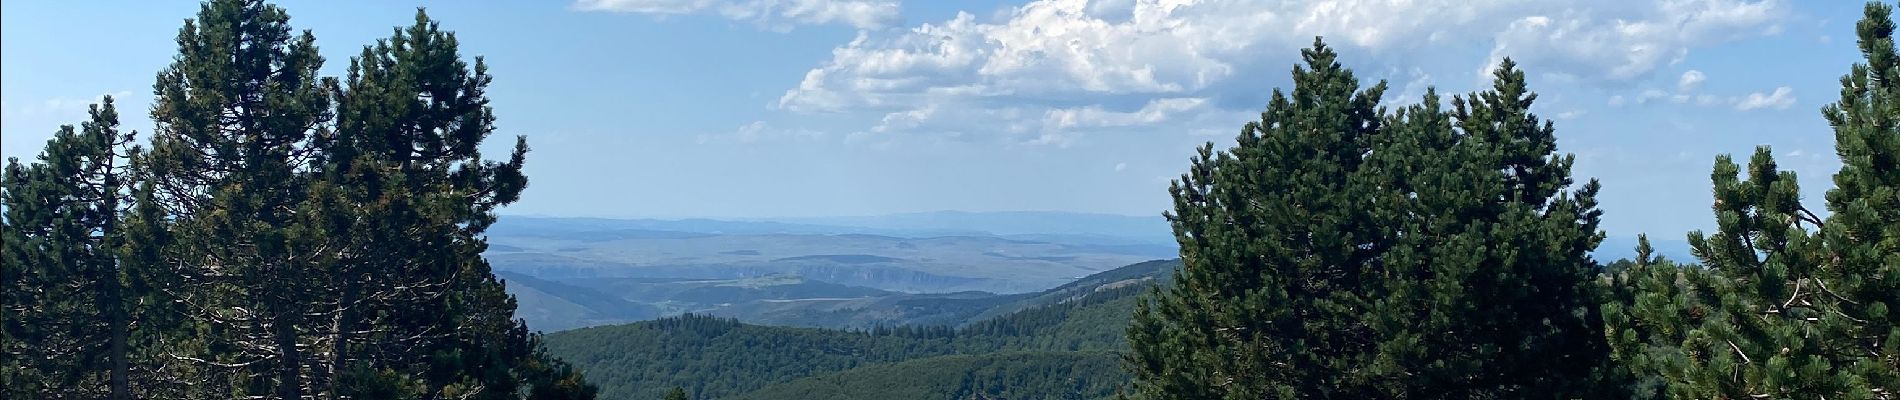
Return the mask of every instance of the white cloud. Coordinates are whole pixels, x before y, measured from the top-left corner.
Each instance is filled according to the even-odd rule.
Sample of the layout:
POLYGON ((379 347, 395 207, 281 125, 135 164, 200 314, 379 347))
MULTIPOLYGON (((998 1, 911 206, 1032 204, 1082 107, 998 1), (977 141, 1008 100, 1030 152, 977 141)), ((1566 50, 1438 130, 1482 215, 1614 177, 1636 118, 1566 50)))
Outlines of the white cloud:
POLYGON ((1124 171, 1128 166, 1126 162, 1119 162, 1113 166, 1113 170, 1117 172, 1124 171))
MULTIPOLYGON (((1317 34, 1352 57, 1349 65, 1415 65, 1418 57, 1457 53, 1436 50, 1462 48, 1488 66, 1509 55, 1531 70, 1589 85, 1625 87, 1680 59, 1692 49, 1767 34, 1788 12, 1779 0, 1667 0, 1655 2, 1448 0, 1253 1, 1247 0, 1036 0, 985 19, 965 12, 950 19, 902 29, 863 31, 779 97, 775 108, 802 113, 868 113, 876 123, 865 132, 913 131, 1039 133, 1041 143, 1065 143, 1084 128, 1083 117, 1121 118, 1094 128, 1143 128, 1165 123, 1175 132, 1200 132, 1206 127, 1181 125, 1181 121, 1207 120, 1229 128, 1238 121, 1210 117, 1252 114, 1257 104, 1237 105, 1227 99, 1263 97, 1259 73, 1274 72, 1273 80, 1317 34), (1189 107, 1167 107, 1186 103, 1155 103, 1167 99, 1208 99, 1189 107)), ((1407 83, 1386 95, 1413 98, 1416 87, 1433 81, 1422 69, 1406 72, 1394 68, 1386 73, 1407 83)), ((1691 101, 1660 91, 1611 102, 1691 101)))
POLYGON ((1766 94, 1759 92, 1752 93, 1736 100, 1735 109, 1745 111, 1767 108, 1771 108, 1779 110, 1788 108, 1793 105, 1796 100, 1790 87, 1786 86, 1776 87, 1772 93, 1766 94))
MULTIPOLYGON (((1157 98, 1150 101, 1138 109, 1130 111, 1113 111, 1097 105, 1068 108, 1057 108, 1046 110, 1036 126, 1037 137, 1026 143, 1030 144, 1050 144, 1065 146, 1071 144, 1086 131, 1151 127, 1184 122, 1191 126, 1204 121, 1209 113, 1204 113, 1208 98, 1157 98), (1187 116, 1203 119, 1203 121, 1182 121, 1187 116)), ((1020 122, 1011 124, 1012 131, 1021 132, 1026 124, 1020 122)), ((1243 120, 1239 118, 1225 118, 1227 122, 1243 120)))
POLYGON ((1646 89, 1637 95, 1636 100, 1637 104, 1645 104, 1652 100, 1666 97, 1668 94, 1662 90, 1654 89, 1646 89))
POLYGON ((1678 91, 1684 93, 1693 91, 1697 88, 1706 80, 1706 76, 1701 72, 1697 70, 1689 70, 1682 74, 1678 81, 1678 91))
POLYGON ((899 0, 577 0, 572 7, 585 11, 600 11, 662 15, 716 14, 729 19, 752 22, 772 29, 787 30, 794 24, 818 25, 843 24, 866 29, 888 27, 901 20, 899 0))
POLYGON ((1614 95, 1609 98, 1607 102, 1609 106, 1614 107, 1620 107, 1625 104, 1626 101, 1624 96, 1620 95, 1614 95))
POLYGON ((1100 105, 1094 105, 1076 108, 1058 109, 1049 110, 1045 113, 1043 126, 1047 129, 1064 129, 1080 127, 1115 127, 1145 125, 1165 121, 1172 115, 1182 112, 1197 109, 1206 103, 1206 98, 1163 98, 1150 101, 1140 109, 1130 112, 1105 111, 1100 105))
POLYGON ((763 121, 755 121, 741 126, 729 133, 707 135, 703 134, 698 136, 696 141, 700 144, 721 143, 750 144, 768 141, 783 140, 810 140, 821 139, 826 136, 824 132, 805 129, 788 129, 774 127, 763 121))
POLYGON ((1610 82, 1627 82, 1642 78, 1661 66, 1678 62, 1693 48, 1755 36, 1779 33, 1779 22, 1788 12, 1778 0, 1663 0, 1625 3, 1582 2, 1556 7, 1539 7, 1539 13, 1520 17, 1495 37, 1491 60, 1511 57, 1525 64, 1610 82))

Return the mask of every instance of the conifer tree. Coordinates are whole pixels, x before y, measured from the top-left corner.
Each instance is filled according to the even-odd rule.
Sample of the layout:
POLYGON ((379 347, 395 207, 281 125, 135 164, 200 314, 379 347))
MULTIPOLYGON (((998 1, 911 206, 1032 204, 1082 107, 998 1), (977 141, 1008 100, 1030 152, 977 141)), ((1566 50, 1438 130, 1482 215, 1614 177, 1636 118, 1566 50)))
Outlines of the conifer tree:
POLYGON ((492 399, 511 396, 529 375, 568 370, 535 349, 538 343, 512 315, 515 305, 479 254, 487 247, 481 233, 496 220, 492 210, 517 200, 527 182, 521 171, 528 148, 519 136, 506 162, 485 161, 478 147, 495 129, 485 90, 491 78, 479 56, 472 66, 462 60, 456 37, 419 11, 413 24, 355 56, 338 96, 337 130, 317 139, 323 155, 321 183, 328 198, 311 201, 333 209, 313 215, 356 212, 371 218, 332 220, 325 232, 345 232, 352 257, 331 262, 339 299, 334 314, 333 342, 343 344, 333 355, 333 371, 357 370, 350 363, 365 362, 364 369, 423 377, 417 390, 428 396, 479 390, 492 399), (360 325, 375 325, 380 332, 368 337, 354 335, 360 325))
POLYGON ((1865 387, 1867 392, 1886 399, 1900 398, 1900 81, 1900 55, 1896 54, 1891 6, 1871 1, 1857 27, 1860 48, 1867 63, 1854 66, 1844 78, 1840 101, 1823 108, 1822 113, 1835 132, 1836 148, 1843 166, 1833 177, 1834 187, 1825 195, 1829 216, 1819 235, 1828 251, 1813 281, 1822 294, 1809 294, 1816 307, 1825 311, 1820 330, 1840 339, 1823 344, 1833 354, 1857 355, 1831 365, 1846 374, 1849 388, 1865 387))
POLYGON ((331 397, 591 398, 592 392, 569 367, 537 350, 538 341, 512 314, 515 305, 479 254, 487 247, 481 233, 494 221, 495 208, 514 202, 527 182, 521 171, 527 147, 521 139, 505 162, 485 161, 478 148, 494 127, 484 90, 490 79, 479 57, 472 67, 462 61, 454 37, 419 12, 415 23, 353 59, 347 83, 315 75, 321 61, 309 32, 293 38, 283 10, 257 0, 209 1, 180 34, 180 56, 160 77, 153 117, 160 124, 150 162, 158 202, 169 217, 178 281, 174 287, 201 340, 176 348, 195 363, 198 380, 228 382, 228 386, 209 385, 205 396, 331 397))
POLYGON ((1613 397, 1607 386, 1607 357, 1590 282, 1598 266, 1587 256, 1600 240, 1594 181, 1571 191, 1570 156, 1555 155, 1554 127, 1529 112, 1536 97, 1526 89, 1523 72, 1507 59, 1496 72, 1492 90, 1452 99, 1452 111, 1441 110, 1435 93, 1391 116, 1376 108, 1384 83, 1364 90, 1324 44, 1317 42, 1294 72, 1291 95, 1276 91, 1260 121, 1246 124, 1233 149, 1217 153, 1205 145, 1184 177, 1170 188, 1177 205, 1169 217, 1181 246, 1183 265, 1171 287, 1155 293, 1139 307, 1129 332, 1135 397, 1152 399, 1613 397))
POLYGON ((666 393, 663 400, 689 400, 689 398, 684 389, 684 388, 676 386, 666 393))
POLYGON ((1168 216, 1180 244, 1183 265, 1172 283, 1138 308, 1130 328, 1131 362, 1135 397, 1153 399, 1241 399, 1313 397, 1373 397, 1369 387, 1354 381, 1374 346, 1362 310, 1367 310, 1376 253, 1390 238, 1380 237, 1362 200, 1370 197, 1354 179, 1383 123, 1376 107, 1385 89, 1383 82, 1362 90, 1351 72, 1336 62, 1337 54, 1316 39, 1315 46, 1302 52, 1305 64, 1294 67, 1292 93, 1275 90, 1260 121, 1245 124, 1233 149, 1216 153, 1210 144, 1200 147, 1187 174, 1169 187, 1176 207, 1168 216))
POLYGON ((1726 155, 1718 157, 1712 175, 1717 232, 1692 232, 1688 238, 1702 266, 1668 269, 1632 278, 1615 289, 1634 293, 1604 307, 1613 316, 1610 335, 1617 343, 1617 356, 1633 376, 1660 377, 1645 394, 1671 398, 1790 398, 1889 399, 1900 397, 1900 331, 1895 330, 1895 303, 1900 300, 1900 130, 1896 130, 1896 67, 1890 6, 1870 2, 1856 28, 1865 63, 1856 65, 1842 79, 1841 100, 1823 108, 1822 114, 1835 131, 1837 152, 1843 165, 1826 197, 1829 214, 1825 219, 1802 204, 1796 174, 1780 170, 1768 146, 1757 148, 1745 171, 1726 155))
POLYGON ((131 379, 135 366, 145 366, 147 359, 133 360, 143 354, 133 348, 135 321, 147 311, 149 286, 142 283, 154 265, 126 259, 150 248, 151 241, 129 240, 122 218, 132 203, 129 181, 134 177, 129 161, 141 150, 131 144, 135 134, 119 132, 118 114, 111 96, 89 108, 90 119, 78 128, 63 126, 48 143, 38 162, 29 166, 10 159, 5 174, 3 201, 6 207, 5 245, 6 305, 4 347, 6 358, 4 373, 8 394, 24 397, 82 397, 124 399, 153 396, 152 385, 138 385, 137 393, 131 379))
POLYGON ((203 4, 196 20, 188 20, 178 36, 179 53, 172 65, 159 74, 152 117, 156 125, 150 164, 164 213, 175 219, 177 258, 171 261, 186 287, 172 288, 199 324, 200 354, 179 356, 197 362, 211 374, 202 378, 210 396, 262 395, 293 400, 309 393, 309 372, 319 337, 310 334, 324 286, 310 265, 322 236, 296 226, 299 204, 308 186, 306 161, 314 156, 309 139, 330 120, 328 84, 316 74, 323 61, 309 32, 293 36, 285 11, 259 1, 213 1, 203 4))
POLYGON ((1601 398, 1608 361, 1592 281, 1600 267, 1588 256, 1601 240, 1595 196, 1599 186, 1593 180, 1571 190, 1573 156, 1556 153, 1555 127, 1530 111, 1538 96, 1528 90, 1524 72, 1506 58, 1494 72, 1491 90, 1452 98, 1450 113, 1441 113, 1432 94, 1393 120, 1369 159, 1381 173, 1375 219, 1392 230, 1380 234, 1393 240, 1372 266, 1379 276, 1370 312, 1378 350, 1368 376, 1388 398, 1483 398, 1540 396, 1601 398))

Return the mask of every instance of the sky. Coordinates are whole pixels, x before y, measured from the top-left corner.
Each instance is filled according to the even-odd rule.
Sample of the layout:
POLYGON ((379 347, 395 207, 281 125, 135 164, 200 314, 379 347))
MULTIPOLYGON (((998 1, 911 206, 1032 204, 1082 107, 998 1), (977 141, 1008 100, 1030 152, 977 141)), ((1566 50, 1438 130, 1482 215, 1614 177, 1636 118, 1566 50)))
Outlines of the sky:
MULTIPOLYGON (((630 0, 421 2, 348 0, 282 2, 295 28, 312 30, 328 61, 324 73, 339 76, 359 49, 411 22, 418 6, 458 35, 465 56, 484 56, 495 79, 489 90, 500 128, 488 151, 502 155, 512 135, 528 136, 530 189, 504 213, 560 216, 757 218, 862 215, 930 211, 1060 211, 1156 216, 1172 206, 1166 191, 1200 143, 1230 146, 1243 123, 1257 118, 1273 88, 1290 88, 1289 70, 1315 36, 1323 36, 1366 84, 1384 79, 1390 106, 1414 102, 1431 86, 1446 94, 1468 93, 1488 86, 1488 70, 1505 56, 1517 60, 1539 97, 1534 112, 1555 122, 1560 152, 1575 153, 1577 175, 1602 180, 1603 227, 1613 236, 1679 237, 1688 230, 1713 228, 1709 173, 1717 154, 1747 155, 1769 144, 1783 167, 1799 173, 1810 208, 1818 209, 1838 160, 1820 108, 1838 98, 1839 79, 1859 58, 1852 33, 1863 3, 1849 1, 1735 0, 1598 1, 1408 0, 1295 1, 1177 0, 902 1, 898 0, 630 0)), ((116 97, 127 127, 148 134, 152 82, 175 53, 174 35, 198 7, 183 1, 15 2, 0 3, 0 154, 31 160, 59 125, 83 121, 86 105, 107 94, 116 97)))

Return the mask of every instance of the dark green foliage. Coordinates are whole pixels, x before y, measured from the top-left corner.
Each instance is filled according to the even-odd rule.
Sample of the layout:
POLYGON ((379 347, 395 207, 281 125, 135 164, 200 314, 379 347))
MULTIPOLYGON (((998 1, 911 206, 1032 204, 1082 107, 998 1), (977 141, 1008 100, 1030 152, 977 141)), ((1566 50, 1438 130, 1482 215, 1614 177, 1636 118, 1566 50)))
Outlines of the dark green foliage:
POLYGON ((1126 349, 1126 332, 1121 328, 1129 325, 1131 313, 1139 299, 1137 295, 1149 289, 1150 285, 1133 285, 1093 293, 1080 299, 1031 309, 991 319, 974 322, 959 331, 964 334, 992 337, 1004 346, 1015 348, 1058 350, 1126 349))
POLYGON ((828 399, 845 400, 918 399, 1110 399, 1126 378, 1120 367, 1120 355, 1107 352, 1005 352, 992 354, 941 356, 854 369, 836 373, 808 377, 773 385, 749 393, 729 398, 752 400, 828 399))
POLYGON ((894 334, 875 334, 816 329, 756 326, 706 316, 688 315, 618 326, 586 328, 549 334, 548 351, 580 367, 588 380, 601 386, 601 399, 645 399, 662 397, 666 389, 679 385, 700 396, 714 398, 735 395, 772 383, 823 372, 844 370, 868 364, 955 353, 950 338, 924 339, 894 334))
POLYGON ((129 145, 133 136, 120 134, 110 98, 77 133, 68 126, 51 142, 36 165, 8 164, 4 188, 6 326, 0 370, 9 398, 359 398, 586 399, 595 391, 570 367, 541 350, 538 339, 512 316, 515 305, 480 255, 496 208, 516 201, 524 186, 525 141, 519 139, 506 162, 485 161, 477 147, 494 129, 484 90, 490 80, 481 61, 465 65, 453 37, 419 12, 415 23, 354 59, 346 81, 317 76, 321 63, 311 33, 293 34, 284 10, 255 0, 208 1, 178 35, 179 54, 157 79, 152 117, 157 125, 149 154, 129 145))
POLYGON ((1376 108, 1385 84, 1363 89, 1330 49, 1317 42, 1293 73, 1293 92, 1275 91, 1260 121, 1246 124, 1234 149, 1218 152, 1202 146, 1189 172, 1170 188, 1177 206, 1169 216, 1182 249, 1183 265, 1173 284, 1140 305, 1130 332, 1136 398, 1482 398, 1593 396, 1605 353, 1588 283, 1597 266, 1586 254, 1599 242, 1594 182, 1568 193, 1570 157, 1554 155, 1553 128, 1528 111, 1536 97, 1525 89, 1523 75, 1507 60, 1496 72, 1493 90, 1453 99, 1453 111, 1442 111, 1434 93, 1393 115, 1376 108))
MULTIPOLYGON (((791 380, 841 371, 853 371, 886 363, 951 355, 981 355, 1004 351, 1082 352, 1054 357, 1081 357, 1095 363, 1104 353, 1125 350, 1124 333, 1137 298, 1165 270, 1146 263, 1135 265, 1149 274, 1128 276, 1115 282, 1131 281, 1140 283, 1114 288, 1095 286, 1081 294, 1060 287, 1042 295, 1065 294, 1068 300, 976 322, 960 329, 941 326, 880 327, 862 331, 851 331, 750 325, 707 316, 689 315, 623 325, 569 330, 548 335, 548 351, 574 363, 601 388, 601 399, 640 399, 661 397, 667 387, 681 386, 700 398, 726 398, 791 380)), ((953 394, 965 387, 950 382, 980 369, 1001 371, 1002 376, 971 375, 996 381, 971 387, 966 394, 1029 393, 1093 393, 1127 377, 1114 369, 1053 369, 1053 358, 1033 356, 1035 367, 1016 368, 992 363, 1023 358, 1014 356, 1001 358, 952 358, 961 361, 917 364, 865 374, 893 386, 910 372, 928 371, 937 384, 905 393, 953 394), (1072 378, 1086 385, 1065 387, 1072 378)), ((845 389, 843 387, 799 386, 794 391, 845 389)), ((839 393, 870 396, 881 392, 843 392, 839 393)))
POLYGON ((1439 111, 1434 94, 1392 118, 1368 162, 1383 183, 1372 219, 1394 230, 1374 235, 1391 238, 1373 269, 1383 275, 1368 293, 1380 294, 1369 311, 1377 351, 1366 374, 1384 397, 1445 398, 1523 397, 1532 394, 1557 394, 1561 397, 1607 397, 1614 392, 1599 392, 1608 361, 1591 282, 1599 267, 1588 255, 1601 240, 1595 196, 1599 186, 1593 180, 1570 192, 1572 156, 1555 154, 1554 127, 1529 111, 1537 96, 1527 90, 1524 74, 1507 58, 1495 72, 1492 90, 1453 98, 1450 115, 1439 111))
POLYGON ((135 135, 118 131, 118 114, 110 97, 90 108, 90 119, 78 129, 64 125, 47 145, 38 162, 28 166, 9 159, 0 200, 5 205, 4 262, 0 269, 5 281, 4 338, 0 343, 5 359, 0 362, 0 377, 8 397, 58 397, 123 398, 164 396, 163 386, 148 375, 160 365, 151 350, 135 345, 145 343, 162 319, 149 317, 164 303, 149 287, 154 276, 152 254, 161 238, 154 237, 149 222, 149 191, 137 191, 138 211, 134 211, 135 174, 130 162, 141 150, 131 144, 135 135), (142 217, 127 221, 125 215, 136 212, 142 217))
POLYGON ((689 400, 688 396, 683 388, 676 386, 665 395, 664 400, 689 400))
POLYGON ((1715 310, 1714 305, 1720 301, 1699 288, 1708 285, 1710 275, 1707 269, 1682 265, 1654 255, 1647 238, 1639 240, 1636 259, 1618 261, 1606 267, 1604 282, 1609 288, 1602 310, 1607 336, 1619 367, 1630 372, 1632 395, 1636 398, 1712 398, 1710 393, 1674 384, 1700 378, 1691 376, 1700 371, 1708 371, 1707 360, 1682 356, 1681 347, 1693 334, 1699 342, 1707 343, 1707 334, 1701 332, 1715 310))
POLYGON ((1868 60, 1843 77, 1841 100, 1824 108, 1822 113, 1835 132, 1837 150, 1843 165, 1833 178, 1835 187, 1825 194, 1830 215, 1819 235, 1829 253, 1811 279, 1825 284, 1824 296, 1809 294, 1823 318, 1818 328, 1830 336, 1843 339, 1822 344, 1832 354, 1853 355, 1830 360, 1849 397, 1865 393, 1900 399, 1900 82, 1900 55, 1896 54, 1891 6, 1870 1, 1864 19, 1857 24, 1860 48, 1868 60))
POLYGON ((1896 130, 1900 91, 1890 77, 1900 76, 1892 35, 1891 7, 1869 2, 1858 26, 1859 46, 1866 59, 1842 79, 1841 99, 1821 110, 1836 134, 1836 146, 1843 165, 1826 197, 1829 214, 1824 220, 1801 203, 1795 173, 1780 170, 1767 147, 1758 148, 1745 171, 1725 155, 1717 159, 1712 175, 1717 232, 1692 232, 1688 238, 1702 266, 1679 266, 1663 261, 1638 259, 1628 271, 1615 271, 1610 281, 1613 294, 1604 308, 1618 359, 1640 381, 1639 394, 1657 398, 1787 398, 1888 399, 1900 397, 1900 314, 1893 308, 1900 303, 1900 130, 1896 130))

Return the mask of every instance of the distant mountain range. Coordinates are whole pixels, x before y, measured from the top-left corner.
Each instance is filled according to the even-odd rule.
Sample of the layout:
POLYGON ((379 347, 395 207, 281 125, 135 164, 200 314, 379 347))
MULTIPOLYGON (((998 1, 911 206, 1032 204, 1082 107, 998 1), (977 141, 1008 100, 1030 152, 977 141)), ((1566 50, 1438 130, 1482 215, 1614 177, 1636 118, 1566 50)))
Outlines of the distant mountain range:
POLYGON ((504 216, 497 228, 528 230, 543 228, 565 230, 581 227, 604 230, 627 229, 722 234, 868 234, 912 238, 948 236, 973 236, 1062 238, 1093 243, 1104 242, 1172 245, 1173 239, 1168 222, 1159 215, 1141 216, 1089 213, 1024 211, 1014 212, 984 212, 938 211, 870 216, 711 219, 706 218, 666 219, 636 218, 628 219, 551 217, 515 215, 504 216))
POLYGON ((890 232, 960 232, 1009 237, 1019 236, 1097 241, 1123 241, 1133 243, 1172 244, 1174 240, 1170 226, 1160 215, 1140 216, 1087 213, 1027 211, 1009 212, 982 212, 938 211, 930 212, 867 216, 761 219, 757 221, 884 230, 890 232))
POLYGON ((999 293, 1017 293, 1046 289, 1095 272, 1143 260, 1176 256, 1174 244, 1151 237, 1131 236, 1140 219, 1125 216, 1050 213, 1041 218, 1041 214, 967 215, 972 222, 939 229, 921 227, 936 219, 953 219, 951 214, 922 214, 898 216, 879 227, 870 220, 842 220, 829 222, 861 224, 856 226, 774 221, 664 220, 631 220, 505 216, 488 231, 490 247, 486 254, 497 269, 542 278, 655 278, 736 279, 775 275, 794 275, 817 281, 913 293, 944 293, 975 290, 999 293), (1004 224, 1010 215, 1050 223, 1038 233, 1025 226, 1004 224))
MULTIPOLYGON (((518 314, 535 329, 549 331, 630 322, 690 312, 732 318, 749 323, 834 328, 863 328, 875 326, 956 324, 1042 305, 1048 300, 1031 300, 1039 291, 1085 284, 1077 278, 1145 260, 1177 257, 1167 223, 1160 217, 1048 212, 934 212, 871 217, 792 218, 767 220, 550 218, 505 215, 491 230, 487 255, 519 300, 518 314)), ((1595 255, 1603 263, 1634 256, 1634 238, 1607 238, 1595 255)), ((1677 259, 1689 259, 1688 245, 1683 240, 1651 240, 1659 253, 1677 259)))

